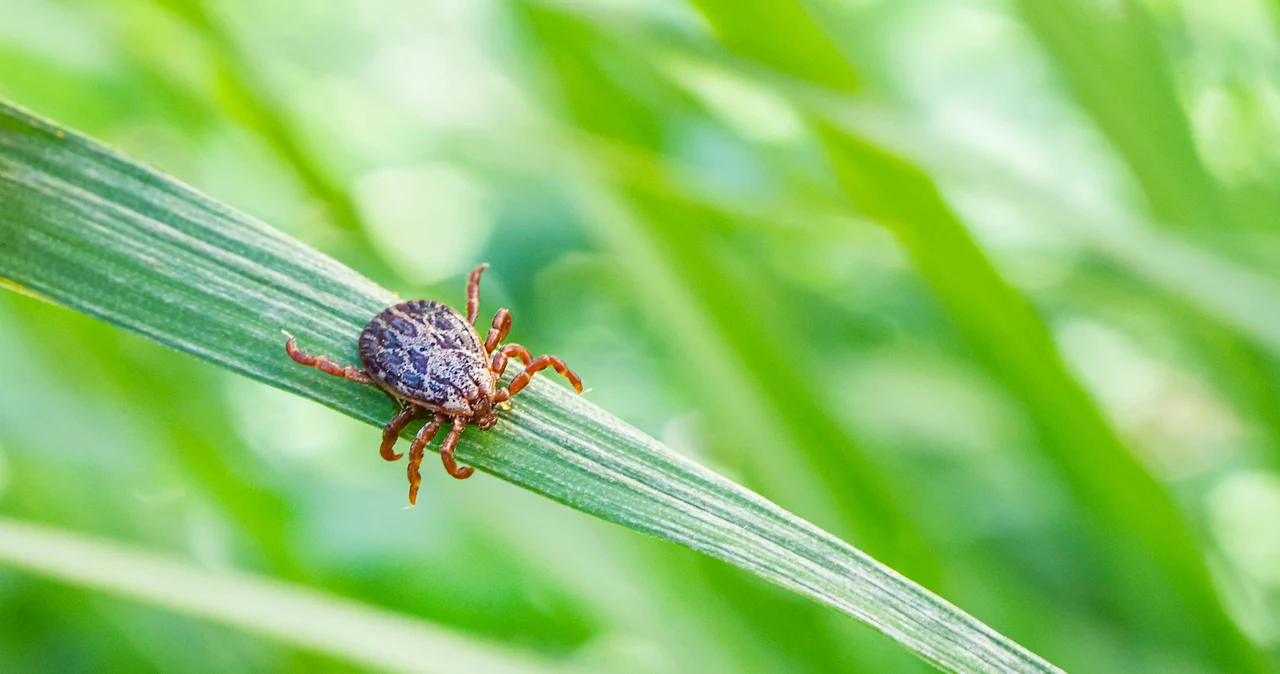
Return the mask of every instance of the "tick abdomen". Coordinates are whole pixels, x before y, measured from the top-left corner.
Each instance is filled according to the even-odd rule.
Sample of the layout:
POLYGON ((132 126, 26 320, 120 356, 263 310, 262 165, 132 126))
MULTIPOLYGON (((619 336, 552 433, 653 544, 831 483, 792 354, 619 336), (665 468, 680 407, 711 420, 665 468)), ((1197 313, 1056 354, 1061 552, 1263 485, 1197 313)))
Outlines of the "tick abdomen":
POLYGON ((474 329, 463 316, 449 306, 430 300, 416 300, 395 305, 379 313, 362 332, 358 345, 360 357, 369 373, 379 385, 393 395, 445 413, 467 415, 473 412, 472 402, 493 394, 493 381, 483 344, 474 329))

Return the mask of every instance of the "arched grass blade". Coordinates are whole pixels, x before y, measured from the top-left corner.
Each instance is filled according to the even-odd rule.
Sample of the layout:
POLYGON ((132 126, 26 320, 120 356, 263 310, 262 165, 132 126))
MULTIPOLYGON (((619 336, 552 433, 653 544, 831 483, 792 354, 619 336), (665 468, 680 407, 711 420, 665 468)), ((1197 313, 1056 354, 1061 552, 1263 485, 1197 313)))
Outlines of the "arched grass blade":
MULTIPOLYGON (((91 141, 11 107, 0 107, 0 277, 41 296, 381 427, 393 410, 383 393, 296 366, 283 352, 280 330, 287 327, 308 350, 356 363, 355 339, 369 318, 396 299, 393 295, 332 260, 268 227, 91 141)), ((489 473, 597 517, 709 554, 866 622, 942 669, 953 671, 1053 672, 1057 669, 954 606, 841 541, 749 491, 684 458, 553 382, 536 381, 492 432, 464 434, 458 458, 489 473)))

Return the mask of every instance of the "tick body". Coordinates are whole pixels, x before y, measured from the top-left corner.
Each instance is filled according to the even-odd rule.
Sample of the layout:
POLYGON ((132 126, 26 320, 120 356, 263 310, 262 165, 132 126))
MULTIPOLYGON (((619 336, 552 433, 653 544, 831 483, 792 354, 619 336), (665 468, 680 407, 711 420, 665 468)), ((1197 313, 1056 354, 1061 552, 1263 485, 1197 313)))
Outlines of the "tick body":
POLYGON ((460 435, 469 423, 487 431, 499 421, 494 405, 505 402, 525 387, 536 372, 551 367, 568 379, 578 393, 582 393, 582 381, 558 357, 545 355, 533 359, 526 348, 518 344, 503 344, 512 323, 509 310, 499 309, 483 341, 474 326, 479 308, 479 279, 487 264, 482 264, 470 274, 467 290, 467 313, 465 317, 448 305, 429 300, 415 300, 388 307, 372 319, 359 337, 358 352, 365 369, 339 365, 324 356, 314 356, 298 349, 291 335, 285 345, 288 355, 297 362, 358 383, 375 385, 391 395, 403 407, 384 428, 380 454, 390 462, 402 457, 393 450, 402 430, 415 418, 432 417, 411 443, 408 470, 410 503, 414 505, 421 480, 419 470, 426 448, 446 421, 452 426, 439 451, 447 473, 461 480, 471 476, 475 469, 458 466, 453 456, 460 435), (518 359, 525 367, 504 389, 497 386, 510 358, 518 359))

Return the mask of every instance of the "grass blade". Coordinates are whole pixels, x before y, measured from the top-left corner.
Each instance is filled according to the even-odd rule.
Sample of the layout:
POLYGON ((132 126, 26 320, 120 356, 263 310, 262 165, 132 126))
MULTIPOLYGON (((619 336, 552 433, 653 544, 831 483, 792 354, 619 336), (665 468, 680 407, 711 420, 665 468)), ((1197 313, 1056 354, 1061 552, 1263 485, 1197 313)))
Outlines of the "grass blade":
MULTIPOLYGON (((75 134, 6 105, 0 115, 0 276, 38 295, 266 383, 317 401, 379 427, 393 410, 383 394, 294 365, 282 352, 279 329, 288 327, 309 350, 354 363, 356 336, 369 318, 396 297, 334 261, 253 220, 75 134)), ((556 384, 541 379, 492 432, 464 434, 458 458, 496 476, 593 515, 717 557, 866 622, 944 670, 1046 672, 1058 670, 965 613, 846 544, 741 487, 685 459, 556 384)))
MULTIPOLYGON (((1167 610, 1142 619, 1171 644, 1185 642, 1185 629, 1198 631, 1197 644, 1208 644, 1205 653, 1231 672, 1264 670, 1262 657, 1227 615, 1216 594, 1196 540, 1168 493, 1129 453, 1088 395, 1066 370, 1043 324, 1023 297, 1005 282, 937 192, 928 176, 915 167, 856 136, 818 120, 819 141, 830 158, 843 190, 861 213, 889 227, 991 373, 1020 398, 1045 439, 1044 448, 1098 526, 1100 547, 1106 551, 1106 567, 1118 594, 1124 587, 1146 584, 1145 600, 1153 605, 1171 602, 1177 614, 1188 616, 1187 625, 1175 631, 1164 628, 1167 610)), ((726 41, 727 51, 815 86, 826 85, 804 71, 759 57, 760 47, 752 51, 726 41)), ((817 43, 820 32, 792 35, 779 31, 770 37, 799 51, 831 52, 833 45, 817 43)), ((758 16, 781 17, 791 12, 787 2, 761 2, 758 16)), ((704 15, 718 30, 728 20, 722 11, 704 11, 704 15)), ((830 91, 827 98, 845 98, 830 91)))
POLYGON ((206 571, 176 559, 43 526, 0 518, 0 564, 52 579, 88 587, 268 635, 284 643, 334 656, 368 667, 397 672, 481 672, 503 674, 551 672, 559 669, 497 644, 483 642, 415 619, 316 591, 241 573, 206 571))
POLYGON ((745 3, 738 0, 695 0, 693 4, 705 15, 715 30, 717 39, 729 49, 743 56, 783 72, 788 72, 837 91, 855 91, 859 85, 859 77, 835 45, 801 3, 778 2, 774 0, 751 0, 745 3), (788 40, 777 40, 778 35, 788 35, 788 40), (766 15, 769 21, 759 20, 766 15))
MULTIPOLYGON (((685 367, 698 373, 690 384, 701 387, 696 398, 713 402, 702 409, 731 448, 725 454, 742 455, 745 447, 760 446, 757 471, 778 470, 778 444, 805 459, 804 470, 829 499, 858 544, 928 585, 937 573, 927 541, 911 521, 886 478, 851 434, 841 427, 820 389, 815 388, 804 364, 794 359, 796 317, 783 313, 790 303, 775 295, 776 289, 752 282, 747 255, 711 233, 730 231, 733 223, 722 214, 671 193, 594 184, 578 190, 584 194, 597 237, 614 251, 636 280, 645 279, 636 300, 663 331, 682 336, 685 367), (774 429, 764 419, 781 419, 774 429), (759 306, 771 307, 763 319, 759 306)), ((603 62, 626 65, 631 83, 659 92, 663 84, 656 69, 610 43, 608 36, 569 13, 531 3, 524 10, 529 32, 546 58, 547 71, 574 117, 574 124, 622 151, 659 153, 663 142, 656 133, 666 122, 660 107, 618 89, 603 62)), ((582 148, 577 175, 598 176, 604 171, 599 152, 582 148)))
POLYGON ((990 192, 1037 222, 1047 224, 1097 254, 1112 259, 1143 281, 1176 297, 1233 332, 1275 355, 1280 355, 1280 287, 1273 278, 1212 249, 1194 245, 1193 241, 1166 227, 1161 229, 1150 221, 1081 206, 1043 182, 1020 173, 1009 163, 963 141, 943 137, 918 124, 893 119, 878 108, 853 106, 815 98, 813 103, 828 122, 846 133, 873 139, 876 143, 923 166, 947 185, 990 192))
POLYGON ((823 136, 841 180, 851 199, 869 216, 893 228, 962 331, 993 373, 1020 395, 1045 437, 1044 446, 1087 510, 1097 519, 1115 582, 1132 585, 1139 578, 1156 579, 1161 596, 1176 597, 1219 661, 1233 671, 1261 670, 1261 660, 1221 607, 1197 546, 1173 500, 1126 449, 1081 386, 1073 380, 1056 351, 1049 334, 1026 301, 1000 277, 925 175, 896 157, 842 132, 827 128, 823 136))
POLYGON ((1122 11, 1111 12, 1085 3, 1044 0, 1021 0, 1016 4, 1026 24, 1034 33, 1079 102, 1131 166, 1158 220, 1185 226, 1234 225, 1221 190, 1199 158, 1188 119, 1164 57, 1150 10, 1140 3, 1126 2, 1122 11))

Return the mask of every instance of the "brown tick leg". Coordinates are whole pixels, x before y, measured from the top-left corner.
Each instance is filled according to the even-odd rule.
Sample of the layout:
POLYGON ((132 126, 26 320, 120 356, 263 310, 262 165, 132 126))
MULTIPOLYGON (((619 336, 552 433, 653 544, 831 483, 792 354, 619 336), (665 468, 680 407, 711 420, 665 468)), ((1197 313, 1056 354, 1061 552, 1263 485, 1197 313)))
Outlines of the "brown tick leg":
POLYGON ((517 358, 526 367, 534 361, 534 360, 528 349, 521 345, 515 343, 504 345, 501 350, 504 355, 517 358))
POLYGON ((466 479, 474 473, 474 467, 459 467, 455 461, 454 454, 460 435, 467 426, 467 419, 455 417, 452 422, 452 427, 441 448, 441 457, 445 470, 453 477, 459 479, 466 479))
POLYGON ((380 454, 386 461, 397 461, 403 454, 394 453, 394 447, 406 425, 419 415, 421 408, 411 404, 398 412, 388 424, 384 427, 382 443, 380 447, 380 454))
POLYGON ((323 356, 314 356, 297 348, 293 336, 289 334, 285 347, 287 353, 296 362, 303 365, 314 367, 328 374, 346 379, 361 384, 374 384, 372 378, 365 372, 352 366, 342 366, 323 356))
POLYGON ((467 289, 467 319, 469 324, 474 325, 478 315, 479 301, 479 286, 481 274, 490 265, 483 263, 470 273, 467 289))
POLYGON ((484 344, 487 353, 492 353, 503 340, 505 340, 511 326, 511 317, 508 309, 502 308, 496 313, 484 344))
POLYGON ((509 357, 514 357, 522 362, 526 366, 534 360, 526 348, 518 344, 509 344, 494 352, 490 368, 494 375, 500 377, 505 371, 509 357))
POLYGON ((419 431, 411 445, 407 474, 410 485, 409 496, 410 505, 416 505, 416 498, 421 480, 419 468, 424 458, 424 449, 435 436, 446 417, 440 414, 436 414, 433 420, 427 424, 419 431))
MULTIPOLYGON (((583 393, 582 382, 578 375, 570 370, 560 358, 548 355, 542 355, 529 362, 523 371, 515 377, 507 387, 498 391, 493 398, 493 402, 504 402, 524 388, 536 373, 548 367, 553 367, 556 372, 567 378, 578 393, 583 393)), ((505 354, 508 350, 517 351, 513 347, 519 347, 520 351, 524 349, 518 345, 507 345, 502 349, 505 354)), ((525 350, 523 355, 528 355, 525 350)))

